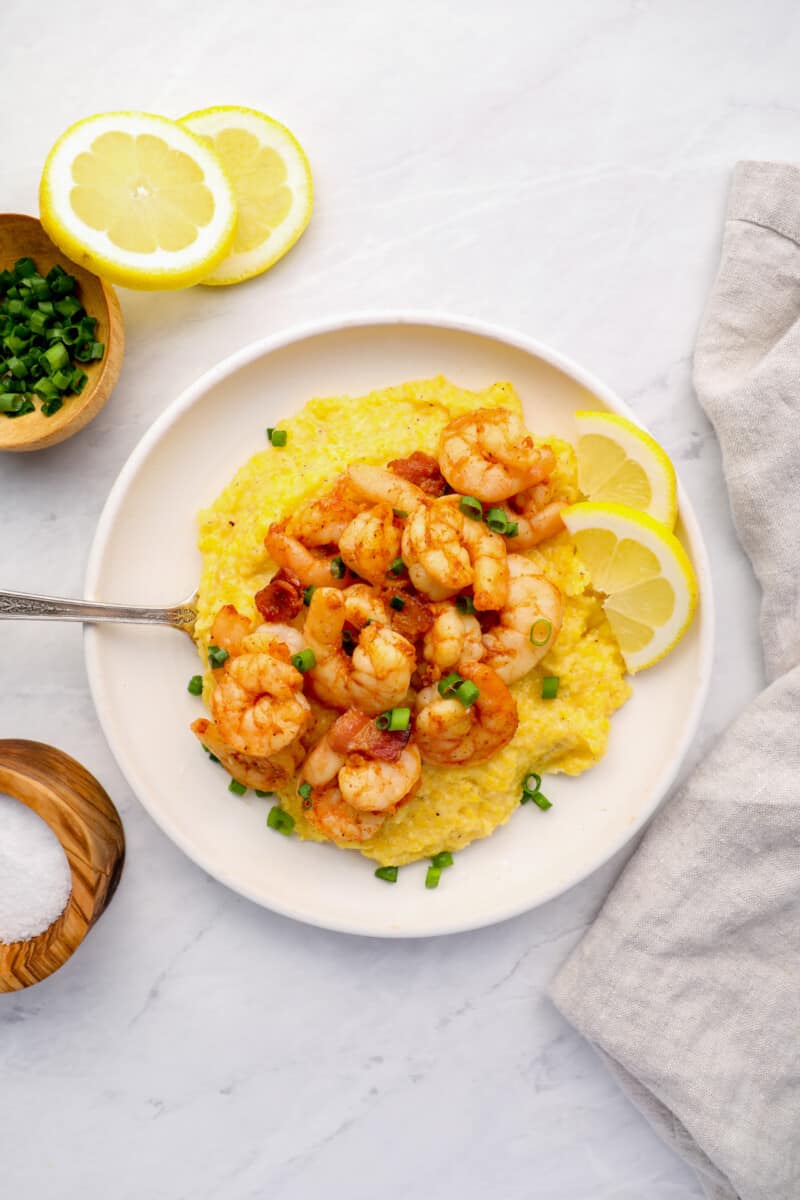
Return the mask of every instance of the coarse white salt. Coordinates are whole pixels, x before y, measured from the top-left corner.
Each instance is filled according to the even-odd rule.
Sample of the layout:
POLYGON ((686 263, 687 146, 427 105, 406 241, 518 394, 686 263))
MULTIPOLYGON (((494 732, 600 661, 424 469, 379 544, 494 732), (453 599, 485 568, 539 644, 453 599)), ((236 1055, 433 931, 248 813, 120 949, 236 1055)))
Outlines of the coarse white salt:
POLYGON ((71 876, 66 856, 56 836, 40 817, 19 800, 0 793, 0 942, 9 943, 26 940, 48 928, 65 909, 71 890, 71 876))

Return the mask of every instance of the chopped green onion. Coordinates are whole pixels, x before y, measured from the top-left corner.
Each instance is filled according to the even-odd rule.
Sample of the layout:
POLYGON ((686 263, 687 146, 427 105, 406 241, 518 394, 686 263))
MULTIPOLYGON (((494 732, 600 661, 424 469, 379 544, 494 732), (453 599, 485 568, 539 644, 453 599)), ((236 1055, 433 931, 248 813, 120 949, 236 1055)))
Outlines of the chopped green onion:
POLYGON ((454 690, 455 695, 465 708, 470 707, 478 698, 480 694, 478 687, 472 681, 462 681, 454 690))
POLYGON ((452 672, 446 676, 438 683, 437 687, 440 695, 446 697, 455 690, 457 686, 464 682, 463 677, 456 672, 452 672))
POLYGON ((343 559, 339 556, 336 556, 332 561, 330 565, 330 570, 333 577, 340 579, 344 577, 347 569, 343 559))
POLYGON ((389 602, 391 608, 397 611, 403 611, 406 601, 399 595, 393 595, 389 602))
POLYGON ((198 696, 202 694, 203 686, 202 676, 199 675, 195 675, 191 677, 187 686, 187 690, 191 695, 198 696))
POLYGON ((432 857, 431 862, 433 867, 441 870, 452 866, 454 861, 452 853, 448 851, 442 851, 432 857))
POLYGON ((300 652, 293 654, 290 660, 292 664, 299 672, 304 673, 313 668, 316 664, 316 658, 312 649, 306 648, 300 652))
POLYGON ((303 800, 304 802, 310 800, 312 791, 313 789, 311 784, 305 781, 298 785, 297 791, 303 800))
POLYGON ((272 797, 276 795, 276 793, 272 791, 266 791, 255 789, 255 795, 260 798, 267 798, 272 797))
POLYGON ((232 793, 239 796, 245 795, 248 790, 247 786, 237 780, 232 778, 229 783, 228 790, 232 793))
POLYGON ((541 697, 548 700, 556 698, 558 692, 559 680, 559 676, 545 676, 542 681, 541 697))
POLYGON ((52 384, 60 391, 64 391, 71 386, 72 378, 72 373, 59 370, 54 373, 51 379, 52 384))
POLYGON ((266 431, 268 440, 275 447, 281 447, 287 445, 288 431, 274 428, 269 426, 266 431))
POLYGON ((441 868, 433 866, 430 866, 427 870, 425 880, 425 887, 428 889, 434 889, 438 887, 441 875, 441 868))
POLYGON ((542 780, 540 775, 534 772, 526 776, 523 782, 523 790, 527 791, 534 794, 540 790, 542 780))
POLYGON ((18 412, 25 402, 25 398, 23 394, 6 392, 0 392, 0 412, 8 414, 14 414, 18 412))
POLYGON ((63 400, 61 396, 45 399, 41 406, 41 412, 43 416, 50 417, 60 410, 63 406, 63 400))
POLYGON ((397 557, 389 566, 388 573, 398 576, 405 571, 406 567, 401 557, 397 557))
POLYGON ((28 376, 29 370, 26 364, 19 358, 16 355, 11 357, 7 361, 7 367, 16 378, 23 379, 28 376))
POLYGON ((219 764, 220 761, 218 757, 213 754, 208 748, 208 747, 203 744, 202 743, 202 747, 208 756, 211 762, 219 764))
POLYGON ((485 520, 487 525, 492 532, 504 533, 508 525, 508 517, 505 511, 500 508, 494 507, 487 512, 485 520))
POLYGON ((536 804, 543 812, 553 807, 552 802, 550 802, 543 793, 537 792, 530 797, 534 804, 536 804))
POLYGON ((458 596, 456 599, 456 605, 457 611, 463 614, 475 614, 475 609, 473 597, 467 596, 458 596))
POLYGON ((546 618, 538 618, 531 627, 529 639, 534 646, 539 647, 546 645, 551 637, 553 628, 551 621, 546 618))
POLYGON ((474 520, 479 521, 483 519, 483 507, 480 501, 472 496, 462 496, 459 501, 459 510, 466 516, 474 520))
POLYGON ((69 363, 69 355, 63 344, 59 343, 55 343, 44 352, 44 356, 50 368, 54 371, 64 367, 69 363))
POLYGON ((386 711, 376 718, 375 724, 379 730, 386 731, 404 731, 409 728, 410 722, 411 710, 407 707, 397 707, 386 711))
POLYGON ((403 519, 407 518, 410 514, 406 511, 398 508, 393 508, 393 512, 394 516, 398 518, 403 519))
POLYGON ((36 275, 37 271, 35 263, 32 258, 26 256, 19 259, 15 262, 13 270, 14 277, 18 281, 36 275))
POLYGON ((310 585, 304 589, 302 595, 303 603, 305 606, 309 606, 311 602, 311 597, 316 589, 316 585, 310 585))
POLYGON ((517 537, 519 529, 519 524, 516 522, 509 522, 504 532, 504 535, 509 538, 517 537))
POLYGON ((272 829, 286 836, 290 836, 295 824, 294 818, 285 810, 278 805, 274 805, 270 810, 267 817, 267 825, 272 829))
POLYGON ((222 666, 229 657, 229 652, 215 645, 209 645, 207 653, 208 660, 213 668, 218 668, 222 666))
POLYGON ((384 866, 376 869, 374 873, 377 878, 390 883, 396 883, 398 876, 398 866, 384 866))

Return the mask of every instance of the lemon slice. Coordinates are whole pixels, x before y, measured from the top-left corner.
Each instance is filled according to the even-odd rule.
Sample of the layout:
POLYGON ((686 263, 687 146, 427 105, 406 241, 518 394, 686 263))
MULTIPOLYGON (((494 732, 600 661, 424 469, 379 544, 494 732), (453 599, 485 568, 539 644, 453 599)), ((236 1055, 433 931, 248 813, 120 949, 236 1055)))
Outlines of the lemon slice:
POLYGON ((658 662, 674 647, 689 627, 698 603, 698 584, 688 556, 676 537, 664 526, 647 514, 613 503, 585 502, 562 509, 563 520, 591 577, 593 587, 606 595, 604 608, 630 673, 635 673, 658 662))
POLYGON ((40 186, 41 221, 48 235, 70 259, 113 281, 132 288, 152 289, 186 287, 207 275, 226 254, 234 233, 236 214, 232 188, 218 160, 208 147, 186 127, 162 117, 136 111, 94 115, 71 126, 54 145, 45 163, 40 186))
POLYGON ((193 112, 182 118, 182 124, 204 139, 219 157, 233 185, 238 211, 237 227, 229 255, 201 282, 211 285, 226 285, 242 281, 266 271, 294 245, 305 229, 311 216, 313 193, 311 170, 303 149, 285 126, 258 111, 234 106, 223 106, 193 112))
POLYGON ((669 457, 654 439, 631 421, 611 413, 582 411, 574 414, 579 435, 576 446, 579 488, 590 501, 622 504, 645 512, 673 530, 677 515, 676 482, 675 472, 669 457))

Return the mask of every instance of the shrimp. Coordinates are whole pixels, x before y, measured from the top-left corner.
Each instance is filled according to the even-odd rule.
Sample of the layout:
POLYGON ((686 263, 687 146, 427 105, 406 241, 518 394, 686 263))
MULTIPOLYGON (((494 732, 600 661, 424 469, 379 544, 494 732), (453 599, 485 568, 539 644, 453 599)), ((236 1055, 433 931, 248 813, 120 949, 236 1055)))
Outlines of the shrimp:
POLYGON ((358 463, 348 466, 348 475, 353 486, 359 494, 375 503, 385 503, 400 511, 409 514, 427 502, 430 498, 422 488, 384 467, 358 463))
POLYGON ((374 584, 385 582, 390 567, 400 554, 401 544, 401 532, 395 523, 393 508, 385 503, 380 503, 360 513, 348 524, 342 533, 339 542, 340 555, 347 566, 357 575, 374 584))
POLYGON ((507 686, 496 672, 482 663, 459 663, 459 673, 479 689, 479 695, 472 705, 465 707, 457 698, 441 697, 436 686, 428 686, 417 694, 416 707, 415 734, 423 759, 442 766, 463 765, 485 761, 510 741, 518 726, 517 705, 507 686))
POLYGON ((234 605, 224 605, 218 612, 210 629, 210 645, 218 647, 227 651, 229 655, 234 656, 242 652, 242 641, 252 632, 252 623, 249 618, 238 612, 234 605))
POLYGON ((268 758, 292 743, 303 731, 311 716, 309 703, 302 693, 303 675, 290 664, 290 647, 285 638, 299 636, 297 630, 280 626, 262 626, 242 641, 242 653, 228 659, 218 677, 211 699, 211 710, 221 737, 225 744, 238 753, 258 758, 268 758))
POLYGON ((481 522, 472 520, 460 511, 458 496, 445 496, 412 513, 403 531, 402 556, 415 587, 437 601, 444 600, 472 584, 476 611, 499 609, 505 602, 508 584, 505 541, 481 522))
POLYGON ((379 731, 373 720, 357 710, 350 710, 339 718, 306 758, 301 771, 301 778, 312 785, 312 792, 304 804, 308 821, 327 836, 336 840, 363 842, 376 834, 386 818, 411 797, 421 778, 421 758, 416 746, 407 744, 409 734, 379 731))
POLYGON ((367 583, 356 583, 347 588, 343 593, 346 621, 359 630, 373 622, 385 625, 391 624, 389 611, 386 603, 377 591, 367 583))
POLYGON ((332 488, 321 496, 306 503, 287 519, 286 532, 288 536, 301 542, 307 547, 329 546, 338 543, 347 526, 365 506, 363 500, 354 489, 346 473, 337 478, 332 488))
POLYGON ((554 497, 552 484, 548 481, 544 481, 512 498, 500 506, 511 521, 517 523, 517 531, 510 543, 515 551, 524 551, 557 534, 565 528, 561 511, 569 504, 568 500, 554 497))
POLYGON ((551 647, 561 628, 563 609, 562 595, 558 588, 542 576, 533 562, 521 555, 512 554, 508 556, 509 578, 508 601, 499 613, 500 623, 482 635, 486 651, 485 661, 508 684, 520 679, 540 661, 551 647))
POLYGON ((485 653, 483 644, 481 626, 474 616, 460 612, 450 601, 431 605, 434 618, 433 626, 425 633, 422 652, 424 659, 444 672, 456 666, 459 661, 479 661, 485 653))
POLYGON ((448 483, 457 491, 474 497, 481 501, 495 503, 516 494, 548 477, 555 465, 555 457, 549 446, 538 447, 518 416, 506 408, 474 410, 455 418, 442 430, 438 452, 440 467, 448 483))
POLYGON ((231 776, 246 787, 270 792, 286 783, 295 773, 303 756, 303 747, 297 740, 269 758, 250 756, 233 750, 223 739, 216 725, 205 718, 198 718, 191 726, 192 731, 207 751, 214 755, 231 776))
POLYGON ((352 575, 345 571, 338 577, 334 574, 336 554, 315 552, 298 539, 287 532, 288 520, 271 525, 264 540, 265 546, 271 558, 282 567, 292 571, 305 587, 312 586, 320 587, 343 588, 352 582, 352 575))
POLYGON ((415 665, 415 649, 404 637, 385 626, 373 623, 362 628, 351 659, 342 649, 342 632, 347 614, 344 595, 332 588, 319 587, 312 595, 304 630, 305 640, 314 653, 317 664, 307 673, 318 699, 326 704, 343 709, 353 706, 372 716, 392 707, 405 699, 415 665))

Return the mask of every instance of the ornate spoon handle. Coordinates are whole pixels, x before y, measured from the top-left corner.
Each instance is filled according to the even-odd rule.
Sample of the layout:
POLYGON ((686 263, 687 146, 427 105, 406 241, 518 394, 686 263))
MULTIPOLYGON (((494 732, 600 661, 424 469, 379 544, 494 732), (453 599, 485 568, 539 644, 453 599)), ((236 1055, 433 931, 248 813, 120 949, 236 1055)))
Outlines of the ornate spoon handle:
POLYGON ((4 591, 0 591, 0 619, 17 619, 61 620, 93 623, 102 622, 162 625, 180 629, 192 635, 197 613, 191 601, 167 608, 139 607, 60 598, 4 591))

